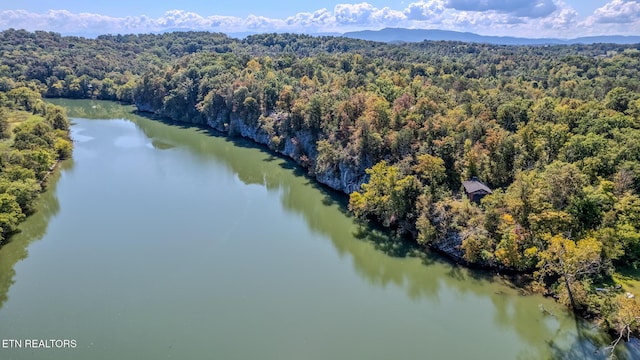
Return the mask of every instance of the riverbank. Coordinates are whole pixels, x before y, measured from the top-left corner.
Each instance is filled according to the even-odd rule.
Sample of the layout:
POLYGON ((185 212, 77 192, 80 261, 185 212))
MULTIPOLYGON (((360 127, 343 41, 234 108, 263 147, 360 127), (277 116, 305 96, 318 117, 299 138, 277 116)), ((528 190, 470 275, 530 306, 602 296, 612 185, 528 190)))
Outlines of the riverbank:
POLYGON ((60 159, 56 159, 54 163, 49 169, 40 182, 40 186, 44 188, 46 186, 49 176, 55 171, 59 164, 61 160, 60 159))
MULTIPOLYGON (((6 243, 11 236, 17 231, 18 225, 34 212, 34 204, 46 185, 47 178, 55 169, 60 160, 71 156, 71 143, 69 135, 69 124, 63 109, 56 106, 46 104, 38 97, 32 108, 26 109, 16 103, 7 102, 0 109, 0 127, 2 131, 0 138, 0 156, 3 160, 0 170, 0 201, 2 209, 2 219, 0 223, 0 245, 6 243)), ((0 97, 5 97, 4 93, 0 93, 0 97)))
MULTIPOLYGON (((551 300, 537 295, 524 296, 512 283, 486 272, 473 271, 393 239, 381 227, 356 224, 345 208, 344 196, 306 177, 294 163, 248 140, 227 138, 207 129, 169 121, 154 121, 131 113, 132 107, 99 101, 55 100, 56 104, 65 106, 73 120, 74 153, 73 168, 65 172, 51 188, 60 206, 41 205, 57 212, 28 249, 28 256, 18 264, 6 305, 0 310, 0 323, 12 329, 7 333, 19 338, 26 336, 73 336, 81 346, 92 342, 97 345, 68 353, 53 354, 47 359, 124 358, 131 350, 144 357, 166 357, 168 349, 157 346, 159 339, 173 343, 173 357, 235 357, 281 359, 283 347, 295 358, 389 358, 419 359, 424 357, 465 358, 471 355, 481 358, 553 358, 582 349, 599 360, 606 357, 599 352, 610 339, 551 300), (556 317, 547 316, 539 310, 540 303, 556 317), (67 327, 54 327, 60 317, 67 327), (134 349, 126 339, 137 337, 134 349), (464 346, 458 346, 461 338, 469 339, 464 346)), ((25 228, 8 249, 33 232, 25 228)))
MULTIPOLYGON (((293 161, 307 171, 311 177, 323 185, 347 195, 352 191, 357 191, 368 179, 365 169, 355 170, 349 167, 347 171, 342 163, 323 172, 308 171, 316 161, 317 151, 312 143, 313 137, 303 132, 299 133, 293 138, 282 138, 272 137, 257 123, 248 123, 238 116, 231 114, 229 122, 225 122, 222 117, 207 120, 205 125, 228 136, 236 136, 250 140, 293 161)), ((437 243, 431 242, 427 244, 430 248, 447 257, 459 264, 485 271, 498 272, 513 279, 517 277, 517 283, 528 292, 538 292, 551 297, 562 303, 571 307, 576 314, 592 320, 599 324, 607 331, 613 334, 620 334, 621 331, 617 324, 624 320, 613 314, 605 314, 602 309, 623 306, 621 302, 627 302, 623 297, 613 297, 618 291, 611 287, 612 291, 607 293, 597 292, 582 301, 580 305, 567 300, 563 295, 550 291, 547 286, 541 286, 540 280, 533 276, 532 271, 528 272, 506 267, 495 262, 492 267, 486 264, 470 262, 466 259, 462 249, 460 236, 449 236, 446 238, 456 240, 454 244, 450 241, 437 243)), ((159 114, 143 110, 149 110, 148 106, 137 106, 139 111, 146 113, 159 114)), ((282 122, 282 115, 272 114, 273 118, 282 122)), ((171 119, 173 121, 190 123, 183 120, 171 119)), ((632 308, 636 309, 637 305, 634 300, 632 308)), ((411 239, 415 241, 415 232, 411 239)), ((636 333, 630 329, 629 333, 636 333)), ((197 126, 203 124, 196 122, 197 126)))

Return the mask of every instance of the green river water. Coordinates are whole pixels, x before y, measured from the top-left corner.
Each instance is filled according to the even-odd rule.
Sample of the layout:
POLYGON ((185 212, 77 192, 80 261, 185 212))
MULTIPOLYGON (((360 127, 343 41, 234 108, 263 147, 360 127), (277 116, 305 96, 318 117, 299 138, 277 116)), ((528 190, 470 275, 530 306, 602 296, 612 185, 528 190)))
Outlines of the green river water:
MULTIPOLYGON (((318 186, 291 163, 242 140, 231 140, 199 128, 153 120, 133 114, 133 107, 108 102, 55 100, 66 108, 73 123, 74 159, 62 163, 50 179, 47 191, 41 197, 37 212, 21 225, 21 232, 0 250, 0 339, 0 359, 489 359, 604 358, 603 345, 610 340, 587 323, 577 320, 552 301, 538 296, 522 296, 519 290, 497 277, 457 266, 436 255, 416 255, 412 247, 391 241, 384 233, 357 225, 345 210, 345 198, 318 186), (7 346, 8 340, 71 339, 78 345, 70 349, 7 346), (544 315, 541 306, 555 315, 544 315)), ((627 347, 618 354, 622 359, 637 356, 627 347)))

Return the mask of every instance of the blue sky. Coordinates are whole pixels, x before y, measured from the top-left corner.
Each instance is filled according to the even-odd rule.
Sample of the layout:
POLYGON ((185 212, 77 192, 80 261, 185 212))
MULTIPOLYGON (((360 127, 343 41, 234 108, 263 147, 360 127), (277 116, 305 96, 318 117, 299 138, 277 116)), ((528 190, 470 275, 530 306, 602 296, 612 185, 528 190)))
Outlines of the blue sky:
POLYGON ((284 0, 265 1, 245 0, 215 1, 211 2, 186 0, 175 2, 140 0, 79 1, 75 0, 23 0, 3 2, 0 6, 0 29, 21 28, 79 34, 154 32, 175 29, 185 29, 230 32, 260 32, 283 31, 313 33, 324 32, 343 32, 355 30, 397 27, 467 31, 490 35, 567 38, 588 35, 618 34, 627 35, 640 35, 640 0, 407 0, 403 1, 373 0, 352 2, 323 0, 319 1, 284 0))

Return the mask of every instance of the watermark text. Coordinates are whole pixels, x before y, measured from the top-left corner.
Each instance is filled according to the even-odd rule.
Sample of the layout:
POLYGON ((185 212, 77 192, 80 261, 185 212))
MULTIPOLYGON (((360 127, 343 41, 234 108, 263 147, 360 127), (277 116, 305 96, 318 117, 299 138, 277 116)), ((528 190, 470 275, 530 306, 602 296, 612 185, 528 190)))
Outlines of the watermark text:
POLYGON ((0 343, 0 348, 5 349, 75 349, 77 346, 77 341, 74 339, 2 339, 0 343))

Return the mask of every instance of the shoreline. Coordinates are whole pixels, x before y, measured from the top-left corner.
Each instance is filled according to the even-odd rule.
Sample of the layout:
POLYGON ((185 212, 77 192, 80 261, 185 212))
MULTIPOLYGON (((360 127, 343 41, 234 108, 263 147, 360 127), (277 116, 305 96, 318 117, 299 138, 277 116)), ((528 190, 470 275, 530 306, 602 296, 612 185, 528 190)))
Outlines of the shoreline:
MULTIPOLYGON (((461 255, 457 246, 450 252, 431 243, 426 246, 418 244, 413 234, 411 238, 403 236, 401 241, 411 241, 423 254, 427 250, 435 253, 457 266, 461 266, 474 271, 479 271, 502 277, 517 287, 523 297, 537 293, 545 297, 553 298, 555 302, 560 304, 560 300, 549 292, 537 292, 531 288, 533 281, 531 273, 495 266, 489 266, 468 262, 461 255)), ((178 120, 140 108, 137 104, 133 104, 136 108, 135 113, 156 121, 164 121, 201 127, 209 131, 213 131, 221 136, 230 139, 235 138, 250 142, 263 150, 281 157, 289 161, 293 161, 300 169, 304 170, 306 176, 316 183, 328 190, 339 194, 348 198, 349 194, 342 189, 337 189, 319 179, 318 174, 310 173, 308 167, 293 156, 283 151, 271 147, 269 143, 264 143, 251 136, 247 136, 240 131, 236 131, 232 134, 226 129, 215 128, 212 121, 207 121, 205 124, 178 120)), ((602 325, 604 317, 595 316, 586 309, 575 309, 570 306, 566 306, 567 310, 596 326, 611 337, 613 342, 619 335, 616 330, 602 325)), ((628 341, 640 341, 640 338, 631 336, 628 341)), ((387 233, 390 229, 384 228, 387 233)), ((624 343, 628 342, 625 337, 624 343)))
POLYGON ((42 188, 42 191, 44 191, 48 182, 49 176, 57 169, 59 165, 62 160, 60 159, 56 159, 54 163, 49 169, 43 178, 39 183, 42 188))

